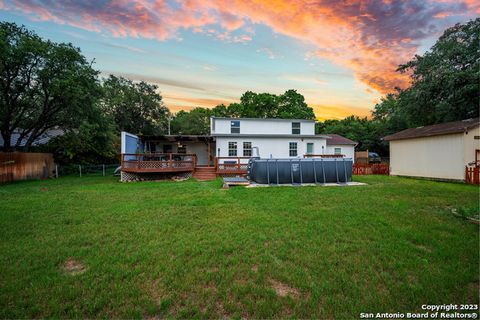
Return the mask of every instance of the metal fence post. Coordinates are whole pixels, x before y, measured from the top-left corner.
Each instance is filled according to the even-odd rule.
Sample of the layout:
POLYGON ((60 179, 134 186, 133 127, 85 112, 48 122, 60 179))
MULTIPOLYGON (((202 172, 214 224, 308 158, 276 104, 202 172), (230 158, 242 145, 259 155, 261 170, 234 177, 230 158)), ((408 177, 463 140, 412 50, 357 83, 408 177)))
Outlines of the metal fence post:
POLYGON ((82 176, 82 174, 81 165, 79 165, 79 174, 81 178, 82 176))
POLYGON ((105 176, 105 164, 102 165, 103 171, 103 176, 105 176))
POLYGON ((55 174, 57 180, 58 178, 58 166, 56 163, 55 168, 55 174))

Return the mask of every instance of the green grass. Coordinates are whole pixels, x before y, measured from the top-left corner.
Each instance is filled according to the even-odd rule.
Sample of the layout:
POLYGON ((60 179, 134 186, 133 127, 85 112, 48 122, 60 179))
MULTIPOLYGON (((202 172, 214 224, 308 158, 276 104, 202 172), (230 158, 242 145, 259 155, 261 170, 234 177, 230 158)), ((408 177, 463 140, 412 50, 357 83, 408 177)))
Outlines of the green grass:
POLYGON ((44 318, 112 317, 131 318, 156 317, 192 318, 242 317, 257 318, 358 318, 361 312, 414 312, 426 303, 479 303, 479 239, 478 226, 451 215, 452 208, 475 207, 479 200, 479 188, 473 186, 381 176, 364 176, 355 179, 369 185, 350 187, 288 187, 220 189, 221 181, 210 181, 120 183, 113 177, 70 177, 57 180, 24 182, 0 186, 0 318, 44 318), (84 274, 68 275, 61 266, 69 259, 73 259, 88 267, 84 274), (281 297, 274 288, 280 284, 291 294, 281 297))

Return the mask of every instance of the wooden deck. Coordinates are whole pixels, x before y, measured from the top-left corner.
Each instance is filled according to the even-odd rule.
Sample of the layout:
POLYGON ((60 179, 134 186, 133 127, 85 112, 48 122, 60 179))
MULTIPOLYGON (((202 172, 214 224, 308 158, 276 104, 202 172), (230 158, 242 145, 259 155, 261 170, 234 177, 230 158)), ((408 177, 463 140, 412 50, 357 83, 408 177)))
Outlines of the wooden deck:
POLYGON ((122 154, 121 165, 123 171, 133 173, 157 173, 188 172, 193 172, 195 169, 197 159, 195 154, 184 154, 162 153, 152 153, 150 154, 122 154))
POLYGON ((214 161, 214 165, 210 167, 206 166, 203 167, 197 166, 197 156, 193 154, 163 153, 151 153, 147 154, 122 154, 121 159, 122 172, 137 173, 159 173, 190 172, 205 171, 204 169, 208 169, 210 175, 212 172, 218 176, 229 175, 247 175, 249 157, 216 157, 214 161))

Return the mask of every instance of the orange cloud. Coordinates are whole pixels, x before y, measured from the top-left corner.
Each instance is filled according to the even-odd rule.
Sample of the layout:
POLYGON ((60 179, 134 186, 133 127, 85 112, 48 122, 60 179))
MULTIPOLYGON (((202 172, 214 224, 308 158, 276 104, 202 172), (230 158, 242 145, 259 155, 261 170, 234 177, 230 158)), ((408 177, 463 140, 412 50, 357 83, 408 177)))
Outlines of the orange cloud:
POLYGON ((179 29, 190 29, 195 32, 209 33, 220 40, 230 42, 246 42, 252 40, 252 34, 232 35, 233 31, 244 28, 251 28, 251 24, 260 24, 267 25, 276 32, 295 38, 313 45, 317 48, 310 56, 328 60, 352 70, 358 80, 380 93, 390 92, 394 87, 405 87, 408 83, 408 77, 394 71, 399 64, 409 60, 416 52, 420 41, 440 31, 445 27, 442 23, 448 16, 480 12, 480 5, 474 0, 455 1, 451 0, 426 1, 414 0, 396 1, 374 0, 354 1, 324 0, 320 1, 302 0, 293 1, 289 0, 186 0, 172 3, 164 0, 130 0, 82 1, 7 0, 5 7, 11 10, 20 10, 39 19, 69 24, 84 29, 101 32, 107 31, 118 37, 135 37, 154 38, 160 40, 177 37, 179 29))
POLYGON ((342 105, 311 105, 316 115, 318 120, 322 121, 330 119, 342 119, 346 117, 351 115, 355 115, 361 117, 370 117, 371 115, 370 110, 368 109, 355 108, 350 106, 342 105))
POLYGON ((230 100, 210 98, 202 98, 188 97, 184 95, 168 94, 164 94, 164 100, 167 105, 172 112, 177 112, 181 110, 185 110, 192 109, 196 107, 212 108, 220 104, 228 105, 233 102, 235 102, 234 100, 230 100))
MULTIPOLYGON (((227 99, 201 98, 189 97, 184 94, 164 94, 163 97, 165 102, 173 113, 182 110, 190 110, 197 107, 212 108, 220 104, 228 105, 234 102, 238 102, 238 99, 227 99)), ((329 119, 342 119, 351 115, 356 115, 362 117, 370 117, 371 115, 370 110, 366 108, 356 108, 351 106, 338 104, 339 105, 324 105, 314 104, 309 106, 311 106, 317 116, 317 120, 323 121, 329 119)))

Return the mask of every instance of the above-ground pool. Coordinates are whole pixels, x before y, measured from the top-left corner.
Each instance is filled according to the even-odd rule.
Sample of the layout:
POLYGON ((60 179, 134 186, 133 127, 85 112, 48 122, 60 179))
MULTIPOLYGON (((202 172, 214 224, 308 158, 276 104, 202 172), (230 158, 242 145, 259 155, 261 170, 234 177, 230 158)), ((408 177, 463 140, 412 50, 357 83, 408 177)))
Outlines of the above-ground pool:
POLYGON ((352 178, 352 170, 353 160, 350 158, 316 158, 294 159, 271 159, 253 158, 249 161, 248 170, 248 179, 259 184, 293 184, 316 183, 344 183, 351 182, 352 178))

